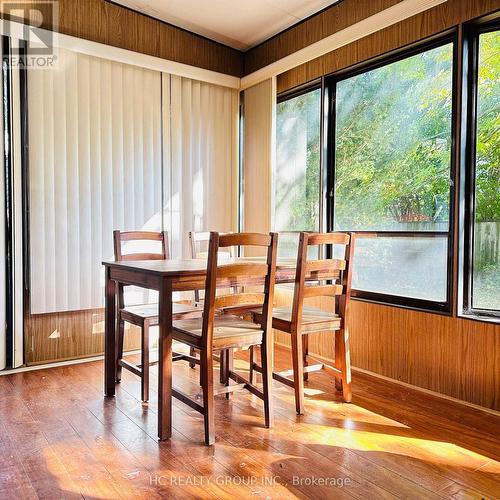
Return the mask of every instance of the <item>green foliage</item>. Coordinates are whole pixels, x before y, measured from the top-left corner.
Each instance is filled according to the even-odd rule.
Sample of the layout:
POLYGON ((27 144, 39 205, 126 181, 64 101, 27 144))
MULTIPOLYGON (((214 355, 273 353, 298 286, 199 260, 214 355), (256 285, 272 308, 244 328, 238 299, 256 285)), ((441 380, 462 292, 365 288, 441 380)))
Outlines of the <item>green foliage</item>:
POLYGON ((452 46, 446 45, 339 82, 337 86, 336 173, 336 225, 338 229, 405 229, 422 223, 448 222, 449 178, 451 151, 452 69, 452 46))
MULTIPOLYGON (((452 128, 452 91, 453 49, 451 43, 339 82, 336 91, 335 225, 337 230, 447 229, 449 217, 450 175, 452 128)), ((500 222, 500 32, 481 34, 478 83, 475 206, 476 238, 474 256, 474 303, 500 309, 498 288, 500 269, 498 253, 483 250, 498 246, 498 236, 490 236, 487 245, 482 244, 487 222, 500 222)), ((313 230, 318 228, 320 168, 320 91, 317 90, 279 104, 277 120, 277 170, 275 174, 275 208, 277 230, 313 230)), ((394 255, 387 255, 388 265, 394 261, 394 255)))
POLYGON ((476 222, 491 221, 500 221, 500 76, 500 31, 480 35, 479 73, 478 78, 477 136, 476 155, 476 222))

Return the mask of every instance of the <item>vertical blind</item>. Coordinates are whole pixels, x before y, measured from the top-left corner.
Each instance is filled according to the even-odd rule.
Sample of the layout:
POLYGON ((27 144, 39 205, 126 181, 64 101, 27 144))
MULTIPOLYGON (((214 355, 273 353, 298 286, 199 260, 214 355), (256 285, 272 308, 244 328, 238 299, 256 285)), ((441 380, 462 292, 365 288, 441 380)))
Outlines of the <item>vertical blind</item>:
POLYGON ((57 69, 29 72, 28 83, 30 233, 30 308, 32 314, 102 308, 104 278, 101 261, 113 258, 112 230, 169 230, 173 255, 180 256, 187 231, 212 228, 231 230, 235 215, 235 160, 237 153, 237 91, 65 50, 60 50, 57 69))
POLYGON ((234 90, 173 75, 163 75, 164 95, 170 95, 169 107, 164 106, 164 120, 170 130, 170 144, 165 149, 167 157, 165 164, 171 164, 165 177, 165 228, 172 236, 172 257, 189 257, 190 253, 186 236, 189 231, 203 231, 207 230, 230 231, 236 227, 236 215, 237 172, 235 167, 237 163, 238 125, 238 93, 234 90))

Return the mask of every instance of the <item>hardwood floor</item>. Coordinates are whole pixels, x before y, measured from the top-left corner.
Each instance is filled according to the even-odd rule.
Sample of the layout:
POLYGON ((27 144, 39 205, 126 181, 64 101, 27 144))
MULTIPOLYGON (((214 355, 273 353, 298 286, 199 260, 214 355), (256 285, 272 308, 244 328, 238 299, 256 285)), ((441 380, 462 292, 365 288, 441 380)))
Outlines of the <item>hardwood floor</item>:
MULTIPOLYGON (((344 404, 333 391, 333 379, 326 373, 312 374, 306 384, 306 415, 295 416, 293 391, 275 382, 276 426, 265 430, 262 402, 245 392, 235 394, 229 401, 222 397, 216 397, 216 446, 205 447, 202 416, 176 400, 173 417, 174 433, 171 442, 156 442, 155 367, 152 367, 152 401, 148 407, 140 404, 140 380, 131 373, 125 372, 115 398, 105 399, 102 392, 103 366, 102 361, 0 376, 0 498, 159 498, 163 497, 186 498, 272 497, 277 498, 500 498, 500 417, 360 374, 353 376, 353 404, 344 404)), ((174 382, 185 390, 198 391, 197 372, 182 362, 174 365, 174 382)), ((278 348, 276 358, 279 369, 290 365, 288 351, 278 348)))

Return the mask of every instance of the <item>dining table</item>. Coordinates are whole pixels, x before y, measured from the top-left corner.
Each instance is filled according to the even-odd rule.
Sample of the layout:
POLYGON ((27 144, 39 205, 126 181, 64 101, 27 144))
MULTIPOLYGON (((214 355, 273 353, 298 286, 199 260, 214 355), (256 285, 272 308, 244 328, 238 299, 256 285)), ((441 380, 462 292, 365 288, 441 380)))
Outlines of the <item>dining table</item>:
MULTIPOLYGON (((106 397, 115 396, 116 375, 117 313, 117 295, 118 285, 131 285, 158 291, 159 336, 158 341, 158 438, 164 441, 172 436, 172 396, 182 399, 182 394, 172 387, 172 301, 174 292, 184 292, 204 289, 207 271, 207 259, 171 259, 167 260, 117 261, 104 261, 105 273, 105 349, 104 392, 106 397)), ((295 282, 296 259, 277 259, 276 284, 295 282)), ((260 257, 243 257, 225 260, 222 265, 240 262, 250 263, 264 260, 260 257)))

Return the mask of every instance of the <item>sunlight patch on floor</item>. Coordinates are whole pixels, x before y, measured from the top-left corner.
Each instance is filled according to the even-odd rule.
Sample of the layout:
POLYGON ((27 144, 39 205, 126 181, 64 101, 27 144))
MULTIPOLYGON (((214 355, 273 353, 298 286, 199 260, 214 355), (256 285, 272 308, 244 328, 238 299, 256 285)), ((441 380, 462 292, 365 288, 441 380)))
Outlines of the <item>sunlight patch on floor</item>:
MULTIPOLYGON (((490 458, 451 443, 381 433, 339 428, 333 428, 329 426, 310 424, 302 424, 310 434, 304 433, 305 443, 315 445, 325 445, 348 448, 357 451, 389 453, 414 458, 432 463, 465 468, 473 470, 492 462, 490 458)), ((493 461, 495 468, 500 466, 499 462, 493 461)), ((493 464, 489 466, 493 468, 493 464)))

